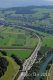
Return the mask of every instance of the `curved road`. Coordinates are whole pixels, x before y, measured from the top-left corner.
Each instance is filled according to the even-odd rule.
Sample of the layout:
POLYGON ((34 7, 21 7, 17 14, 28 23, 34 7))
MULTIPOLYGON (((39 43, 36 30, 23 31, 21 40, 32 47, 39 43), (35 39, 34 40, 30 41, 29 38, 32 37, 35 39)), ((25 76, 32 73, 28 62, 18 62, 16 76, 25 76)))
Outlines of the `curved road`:
POLYGON ((37 34, 36 36, 38 37, 39 41, 37 46, 31 56, 24 62, 22 71, 20 75, 17 80, 23 80, 26 75, 27 77, 28 70, 30 70, 30 69, 36 60, 38 52, 39 51, 41 47, 41 43, 42 43, 40 38, 37 34))

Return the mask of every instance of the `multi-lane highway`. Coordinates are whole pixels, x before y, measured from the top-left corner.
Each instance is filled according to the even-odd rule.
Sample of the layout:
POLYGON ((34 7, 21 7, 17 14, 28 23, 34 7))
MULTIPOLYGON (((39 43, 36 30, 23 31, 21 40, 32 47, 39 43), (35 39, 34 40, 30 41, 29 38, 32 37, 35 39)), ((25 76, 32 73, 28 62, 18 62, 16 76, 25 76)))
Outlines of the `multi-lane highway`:
POLYGON ((31 56, 24 62, 22 71, 20 75, 17 80, 23 80, 25 76, 27 76, 28 69, 29 71, 30 69, 36 60, 38 54, 38 50, 39 51, 41 47, 41 42, 42 44, 41 39, 37 34, 36 36, 38 37, 39 41, 36 48, 35 49, 31 56))

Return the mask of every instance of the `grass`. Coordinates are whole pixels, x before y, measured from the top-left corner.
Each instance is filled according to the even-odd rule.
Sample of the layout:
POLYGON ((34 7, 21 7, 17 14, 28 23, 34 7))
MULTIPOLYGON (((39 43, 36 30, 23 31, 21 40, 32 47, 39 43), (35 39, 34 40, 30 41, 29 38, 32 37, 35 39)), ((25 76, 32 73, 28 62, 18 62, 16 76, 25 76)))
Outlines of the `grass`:
POLYGON ((31 35, 30 33, 24 30, 13 27, 4 27, 5 29, 4 31, 2 26, 1 28, 2 32, 1 31, 0 38, 0 46, 1 48, 6 47, 11 47, 20 49, 21 50, 10 50, 6 51, 8 56, 12 56, 10 55, 14 54, 19 58, 23 60, 24 60, 30 56, 32 52, 32 51, 36 46, 38 42, 38 38, 35 36, 36 37, 33 36, 34 34, 31 35), (22 51, 21 47, 22 48, 24 49, 22 51), (25 50, 25 48, 26 48, 26 49, 25 50), (28 48, 29 48, 29 49, 28 50, 28 48))
POLYGON ((43 41, 43 46, 46 45, 49 47, 53 48, 53 36, 46 36, 43 41))
POLYGON ((12 80, 12 79, 16 73, 16 72, 20 72, 19 71, 20 66, 15 63, 14 60, 9 57, 6 57, 6 58, 9 62, 9 64, 6 72, 5 72, 4 76, 1 77, 0 80, 12 80))
POLYGON ((28 28, 26 28, 35 32, 37 32, 41 35, 44 36, 43 39, 42 47, 43 46, 47 45, 47 47, 53 48, 53 36, 49 34, 39 31, 28 28))
POLYGON ((10 50, 6 51, 8 56, 12 56, 10 55, 14 54, 19 58, 22 60, 24 60, 30 56, 32 52, 32 50, 28 50, 30 49, 26 50, 10 50))
POLYGON ((2 31, 3 27, 2 27, 1 27, 0 40, 0 47, 7 46, 8 47, 9 46, 13 47, 11 46, 21 47, 19 46, 24 47, 28 47, 26 48, 30 47, 34 48, 36 45, 38 41, 39 40, 35 37, 31 37, 33 36, 28 33, 26 33, 28 32, 20 29, 17 29, 13 27, 14 28, 10 27, 4 27, 6 29, 2 31))
POLYGON ((50 69, 48 74, 50 74, 50 76, 47 76, 47 80, 53 80, 53 63, 50 69))

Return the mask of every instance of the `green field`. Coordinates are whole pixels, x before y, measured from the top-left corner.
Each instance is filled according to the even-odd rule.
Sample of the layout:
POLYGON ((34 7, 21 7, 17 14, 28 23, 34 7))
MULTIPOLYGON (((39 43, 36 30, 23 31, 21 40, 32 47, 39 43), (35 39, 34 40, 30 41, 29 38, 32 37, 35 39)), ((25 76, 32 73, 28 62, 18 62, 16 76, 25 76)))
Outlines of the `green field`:
POLYGON ((28 49, 23 49, 25 50, 19 49, 21 50, 17 49, 19 50, 4 50, 6 51, 8 56, 12 56, 10 55, 15 54, 19 59, 24 60, 30 56, 32 52, 32 50, 28 49))
POLYGON ((53 36, 49 36, 51 35, 45 37, 43 42, 43 46, 46 45, 49 47, 53 48, 53 36))
POLYGON ((52 49, 53 49, 53 36, 52 35, 41 32, 38 33, 43 36, 45 36, 41 38, 43 38, 42 45, 40 50, 42 54, 44 54, 48 51, 52 49))
POLYGON ((43 38, 42 45, 43 46, 47 45, 47 47, 53 48, 53 35, 46 33, 39 31, 29 28, 25 28, 31 30, 35 32, 39 33, 39 35, 43 38))
POLYGON ((21 47, 34 48, 38 41, 39 40, 35 37, 33 37, 33 33, 31 36, 29 33, 26 33, 28 32, 20 29, 17 29, 13 27, 14 28, 10 27, 0 27, 0 47, 6 47, 4 46, 11 47, 21 47))
POLYGON ((34 35, 34 33, 30 34, 31 33, 24 30, 22 30, 18 28, 15 28, 15 27, 6 27, 4 26, 4 27, 0 27, 0 31, 1 33, 0 33, 0 49, 5 49, 8 56, 11 56, 12 54, 15 54, 19 58, 23 60, 24 60, 29 57, 32 53, 33 50, 36 46, 38 42, 38 38, 34 35), (13 50, 15 47, 17 50, 13 50), (6 49, 9 49, 9 50, 6 50, 6 49), (10 49, 12 49, 11 51, 10 49), (10 48, 10 49, 9 48, 10 48))

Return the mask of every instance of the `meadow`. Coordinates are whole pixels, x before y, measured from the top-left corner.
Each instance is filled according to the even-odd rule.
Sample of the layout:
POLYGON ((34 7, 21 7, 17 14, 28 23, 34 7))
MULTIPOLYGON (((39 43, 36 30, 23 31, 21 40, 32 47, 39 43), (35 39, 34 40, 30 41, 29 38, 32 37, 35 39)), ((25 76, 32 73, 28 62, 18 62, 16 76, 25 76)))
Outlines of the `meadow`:
POLYGON ((24 47, 28 48, 26 47, 31 48, 29 47, 34 48, 37 43, 37 40, 39 40, 35 37, 33 37, 33 34, 31 35, 25 31, 24 30, 20 30, 13 27, 14 28, 10 27, 0 27, 0 47, 20 47, 18 48, 23 47, 24 47))

